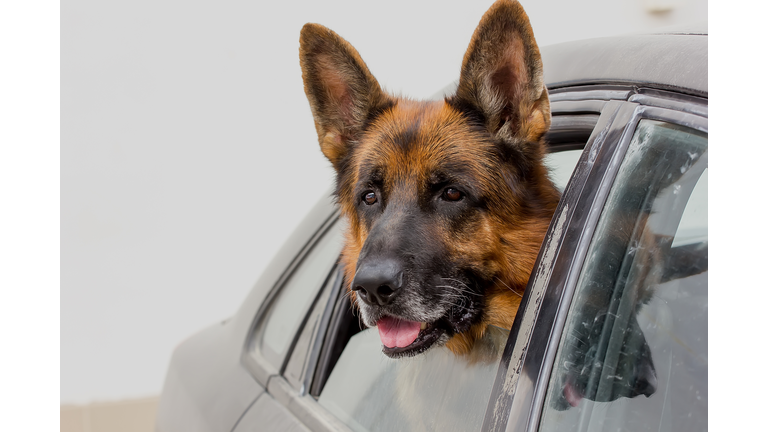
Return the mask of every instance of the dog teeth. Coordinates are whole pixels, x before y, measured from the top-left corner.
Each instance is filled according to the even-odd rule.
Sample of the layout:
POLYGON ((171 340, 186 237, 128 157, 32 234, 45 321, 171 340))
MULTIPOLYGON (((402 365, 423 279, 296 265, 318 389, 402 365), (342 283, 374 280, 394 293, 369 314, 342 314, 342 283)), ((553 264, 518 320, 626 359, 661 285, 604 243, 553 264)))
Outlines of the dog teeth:
POLYGON ((421 322, 420 325, 420 329, 422 330, 426 329, 427 325, 427 323, 425 322, 421 322))

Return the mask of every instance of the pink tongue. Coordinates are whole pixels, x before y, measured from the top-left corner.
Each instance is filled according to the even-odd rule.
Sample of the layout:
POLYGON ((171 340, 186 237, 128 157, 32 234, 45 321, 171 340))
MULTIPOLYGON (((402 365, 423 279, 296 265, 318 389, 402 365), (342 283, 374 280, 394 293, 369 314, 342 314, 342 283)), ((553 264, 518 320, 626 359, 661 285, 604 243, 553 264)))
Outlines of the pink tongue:
POLYGON ((564 388, 563 392, 569 404, 573 407, 577 407, 582 398, 578 391, 574 388, 570 380, 567 380, 566 384, 564 388))
POLYGON ((420 329, 420 323, 395 318, 387 316, 379 320, 377 325, 382 343, 388 348, 405 347, 414 342, 418 336, 420 329))

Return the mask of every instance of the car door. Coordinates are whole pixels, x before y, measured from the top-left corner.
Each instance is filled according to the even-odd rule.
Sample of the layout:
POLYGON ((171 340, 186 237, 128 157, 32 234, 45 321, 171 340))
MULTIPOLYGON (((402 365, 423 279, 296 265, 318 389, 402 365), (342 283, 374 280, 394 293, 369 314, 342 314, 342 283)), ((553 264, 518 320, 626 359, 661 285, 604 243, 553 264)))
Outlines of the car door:
POLYGON ((569 430, 576 431, 643 430, 695 431, 707 429, 707 99, 651 89, 634 88, 624 97, 614 97, 602 107, 601 115, 554 216, 523 301, 524 309, 516 317, 500 367, 482 429, 493 431, 569 430))

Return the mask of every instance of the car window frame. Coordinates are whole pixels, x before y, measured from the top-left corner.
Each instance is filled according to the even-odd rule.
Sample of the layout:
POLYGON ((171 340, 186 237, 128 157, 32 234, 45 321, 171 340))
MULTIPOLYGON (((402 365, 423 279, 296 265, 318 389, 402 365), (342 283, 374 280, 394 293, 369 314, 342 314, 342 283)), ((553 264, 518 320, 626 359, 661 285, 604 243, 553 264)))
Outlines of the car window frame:
POLYGON ((603 105, 600 119, 564 192, 546 236, 513 327, 497 376, 496 382, 486 414, 483 430, 496 431, 532 431, 538 428, 547 387, 575 286, 582 269, 588 248, 606 199, 638 123, 642 119, 654 119, 707 132, 707 99, 652 89, 634 88, 625 95, 605 93, 608 98, 623 96, 618 100, 610 100, 603 105))

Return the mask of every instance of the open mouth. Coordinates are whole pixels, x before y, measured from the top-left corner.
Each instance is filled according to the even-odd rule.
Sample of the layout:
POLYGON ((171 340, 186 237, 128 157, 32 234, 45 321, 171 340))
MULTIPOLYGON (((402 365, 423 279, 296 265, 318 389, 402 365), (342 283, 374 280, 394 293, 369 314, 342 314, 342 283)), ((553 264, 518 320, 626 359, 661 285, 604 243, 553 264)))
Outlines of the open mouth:
POLYGON ((383 352, 388 356, 394 358, 413 356, 423 352, 439 341, 442 335, 446 333, 446 330, 436 326, 435 323, 426 323, 406 320, 389 316, 384 316, 377 322, 377 326, 381 340, 383 344, 383 352))
POLYGON ((481 312, 480 305, 480 296, 475 294, 464 296, 459 303, 452 306, 442 317, 430 322, 413 321, 385 314, 375 322, 383 345, 383 353, 392 358, 411 357, 424 352, 437 343, 444 342, 454 335, 468 331, 472 325, 480 319, 481 312))
POLYGON ((563 391, 563 396, 568 403, 572 407, 577 407, 583 398, 584 396, 581 391, 578 390, 574 383, 574 379, 569 375, 564 386, 563 391))

